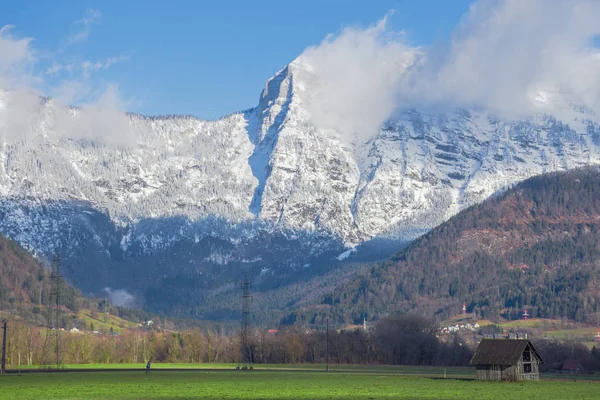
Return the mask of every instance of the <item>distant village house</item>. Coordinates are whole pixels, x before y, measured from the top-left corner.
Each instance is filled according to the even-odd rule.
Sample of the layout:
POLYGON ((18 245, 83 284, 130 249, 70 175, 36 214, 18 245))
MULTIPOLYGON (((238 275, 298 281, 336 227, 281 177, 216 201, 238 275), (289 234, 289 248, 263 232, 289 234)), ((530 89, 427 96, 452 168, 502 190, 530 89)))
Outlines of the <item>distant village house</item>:
POLYGON ((566 373, 571 374, 582 373, 586 372, 582 365, 578 360, 570 359, 564 362, 560 370, 561 373, 566 373))

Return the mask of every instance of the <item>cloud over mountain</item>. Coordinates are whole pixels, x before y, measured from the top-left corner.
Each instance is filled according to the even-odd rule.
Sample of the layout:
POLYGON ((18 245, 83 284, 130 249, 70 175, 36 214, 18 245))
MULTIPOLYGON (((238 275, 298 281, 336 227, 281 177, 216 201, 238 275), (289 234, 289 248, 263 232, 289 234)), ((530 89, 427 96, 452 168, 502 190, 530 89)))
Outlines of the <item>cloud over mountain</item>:
POLYGON ((338 129, 347 134, 372 135, 384 121, 399 109, 414 107, 458 108, 485 108, 507 117, 519 117, 536 112, 559 114, 574 104, 581 104, 600 111, 600 52, 595 41, 600 33, 597 17, 600 13, 600 3, 592 0, 514 0, 494 1, 482 0, 473 4, 447 42, 417 48, 408 45, 403 34, 391 28, 387 16, 374 26, 364 28, 350 27, 327 37, 321 44, 307 48, 303 55, 309 62, 315 76, 309 108, 313 121, 320 127, 338 129))
MULTIPOLYGON (((598 48, 600 3, 594 0, 481 0, 473 4, 447 41, 421 47, 408 44, 405 33, 392 27, 393 13, 388 14, 376 24, 365 28, 351 26, 328 36, 320 44, 305 49, 301 58, 310 69, 306 106, 311 122, 320 128, 337 130, 351 138, 365 139, 376 134, 382 123, 405 108, 483 108, 507 118, 516 118, 540 111, 559 116, 576 104, 600 111, 600 52, 598 48)), ((96 85, 91 77, 129 58, 122 55, 93 60, 61 58, 67 47, 84 42, 101 17, 100 11, 89 9, 72 27, 63 44, 46 62, 41 72, 39 66, 45 55, 32 49, 33 39, 14 37, 10 25, 0 29, 0 87, 20 92, 5 96, 4 115, 2 122, 5 137, 23 135, 35 109, 35 102, 30 96, 48 95, 63 105, 78 105, 81 122, 58 128, 66 136, 113 140, 130 137, 125 129, 122 99, 116 84, 96 85)))
POLYGON ((319 45, 310 47, 305 50, 302 57, 310 67, 313 77, 309 92, 308 110, 314 123, 321 128, 335 129, 345 133, 358 135, 362 137, 375 134, 384 120, 394 111, 403 81, 405 69, 415 62, 418 51, 404 44, 403 34, 389 28, 386 16, 375 25, 364 29, 353 27, 347 28, 337 35, 329 35, 319 45))
MULTIPOLYGON (((29 138, 41 134, 33 128, 41 117, 42 96, 51 95, 53 111, 56 116, 56 125, 53 130, 58 138, 82 138, 95 140, 118 146, 133 144, 135 139, 124 110, 124 104, 116 84, 94 85, 91 80, 92 75, 128 58, 127 56, 113 56, 101 61, 77 61, 61 62, 60 57, 64 55, 65 47, 60 47, 52 56, 52 64, 41 72, 38 66, 50 56, 42 52, 36 52, 32 45, 35 39, 29 37, 21 38, 11 34, 12 26, 0 27, 0 135, 6 139, 29 138), (64 106, 78 105, 77 111, 70 110, 64 106)), ((102 17, 98 10, 87 10, 83 18, 74 24, 75 31, 65 39, 68 45, 85 42, 92 26, 102 17)))

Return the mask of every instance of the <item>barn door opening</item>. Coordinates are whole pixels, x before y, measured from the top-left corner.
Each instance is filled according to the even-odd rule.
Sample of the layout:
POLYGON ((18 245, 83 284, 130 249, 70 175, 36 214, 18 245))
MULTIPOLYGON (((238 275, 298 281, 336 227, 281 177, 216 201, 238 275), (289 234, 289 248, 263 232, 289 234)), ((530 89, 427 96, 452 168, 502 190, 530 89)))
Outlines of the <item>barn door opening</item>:
POLYGON ((532 371, 531 356, 531 352, 529 347, 527 347, 524 351, 522 356, 523 366, 523 373, 531 373, 532 371))

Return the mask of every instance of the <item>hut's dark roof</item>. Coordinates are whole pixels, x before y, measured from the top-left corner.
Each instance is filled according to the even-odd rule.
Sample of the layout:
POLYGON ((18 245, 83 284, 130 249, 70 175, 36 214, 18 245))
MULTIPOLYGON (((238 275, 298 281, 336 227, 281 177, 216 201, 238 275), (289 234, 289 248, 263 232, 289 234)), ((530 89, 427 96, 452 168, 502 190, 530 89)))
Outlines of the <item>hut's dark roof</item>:
POLYGON ((514 340, 512 339, 483 339, 480 343, 470 363, 470 364, 491 365, 513 365, 518 362, 528 344, 535 355, 543 365, 543 361, 534 347, 529 340, 521 339, 514 340))

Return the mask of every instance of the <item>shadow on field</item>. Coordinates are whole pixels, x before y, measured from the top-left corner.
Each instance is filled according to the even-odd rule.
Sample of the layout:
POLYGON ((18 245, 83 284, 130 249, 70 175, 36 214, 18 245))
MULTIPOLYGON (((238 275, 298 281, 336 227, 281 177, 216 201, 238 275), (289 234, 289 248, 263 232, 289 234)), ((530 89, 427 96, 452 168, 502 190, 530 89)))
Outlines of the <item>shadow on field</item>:
POLYGON ((448 378, 440 377, 426 377, 424 378, 435 380, 440 380, 445 381, 443 380, 462 381, 473 381, 477 380, 475 378, 457 377, 446 377, 448 378))

